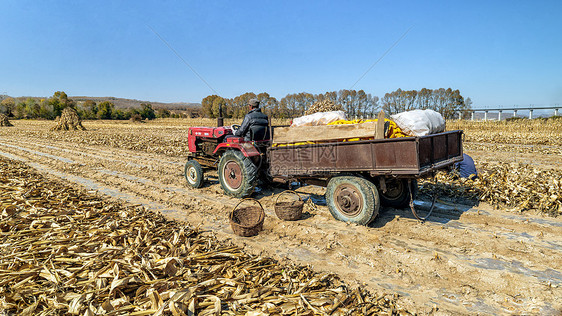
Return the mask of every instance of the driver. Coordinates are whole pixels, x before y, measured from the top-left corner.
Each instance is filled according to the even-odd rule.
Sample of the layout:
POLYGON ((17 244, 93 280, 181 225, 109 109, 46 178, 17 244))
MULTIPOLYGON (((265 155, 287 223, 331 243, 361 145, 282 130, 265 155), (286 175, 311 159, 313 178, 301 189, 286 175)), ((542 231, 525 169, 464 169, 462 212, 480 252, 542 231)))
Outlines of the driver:
POLYGON ((248 102, 249 110, 248 114, 246 114, 240 127, 236 130, 234 134, 235 136, 244 137, 244 140, 249 141, 258 141, 267 139, 268 116, 262 113, 259 106, 260 102, 256 99, 250 99, 248 102))

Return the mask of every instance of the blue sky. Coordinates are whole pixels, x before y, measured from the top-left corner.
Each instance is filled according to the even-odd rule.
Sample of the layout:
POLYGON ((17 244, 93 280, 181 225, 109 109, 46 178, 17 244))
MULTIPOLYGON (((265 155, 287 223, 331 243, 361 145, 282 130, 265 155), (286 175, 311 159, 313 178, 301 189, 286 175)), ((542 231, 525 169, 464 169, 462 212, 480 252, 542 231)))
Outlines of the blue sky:
POLYGON ((472 98, 474 107, 545 105, 562 104, 562 1, 244 1, 45 1, 1 0, 0 5, 0 92, 13 96, 48 96, 61 89, 71 95, 112 96, 164 102, 198 102, 213 91, 194 74, 148 27, 155 29, 221 96, 232 97, 248 92, 268 92, 279 99, 289 93, 303 92, 318 93, 350 88, 372 64, 410 28, 406 36, 354 87, 380 97, 396 89, 447 88, 459 89, 464 96, 472 98))

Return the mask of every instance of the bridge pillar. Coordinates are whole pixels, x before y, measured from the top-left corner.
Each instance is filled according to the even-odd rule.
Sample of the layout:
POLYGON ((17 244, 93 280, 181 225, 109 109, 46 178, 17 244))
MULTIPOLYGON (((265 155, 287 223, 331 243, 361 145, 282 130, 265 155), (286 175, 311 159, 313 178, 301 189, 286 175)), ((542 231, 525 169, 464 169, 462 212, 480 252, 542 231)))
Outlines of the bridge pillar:
POLYGON ((471 120, 474 121, 474 113, 476 112, 472 111, 471 114, 471 120))
POLYGON ((557 109, 559 108, 555 109, 554 115, 557 116, 559 116, 559 109, 557 109))
POLYGON ((484 120, 487 121, 488 111, 485 111, 484 116, 484 120))
POLYGON ((532 119, 533 113, 533 109, 530 109, 529 112, 529 119, 532 119))
POLYGON ((513 115, 513 117, 517 117, 517 110, 514 110, 513 115))
POLYGON ((503 110, 499 110, 498 115, 498 121, 501 121, 502 111, 503 110))

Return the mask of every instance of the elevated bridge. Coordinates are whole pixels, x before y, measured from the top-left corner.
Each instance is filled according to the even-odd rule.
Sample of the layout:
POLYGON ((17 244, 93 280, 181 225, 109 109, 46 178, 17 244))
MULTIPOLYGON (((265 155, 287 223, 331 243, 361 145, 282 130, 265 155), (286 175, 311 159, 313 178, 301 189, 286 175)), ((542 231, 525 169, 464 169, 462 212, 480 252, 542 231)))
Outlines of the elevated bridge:
POLYGON ((538 106, 520 107, 516 107, 508 108, 510 107, 494 108, 477 108, 463 111, 459 113, 459 119, 461 119, 464 113, 471 113, 471 120, 474 120, 474 112, 484 112, 484 120, 488 120, 488 116, 489 112, 497 112, 497 120, 501 120, 503 112, 513 112, 512 116, 516 117, 519 111, 527 112, 528 110, 528 115, 529 119, 533 119, 533 110, 554 110, 554 116, 558 116, 560 113, 560 109, 562 109, 562 105, 557 104, 553 106, 538 106))

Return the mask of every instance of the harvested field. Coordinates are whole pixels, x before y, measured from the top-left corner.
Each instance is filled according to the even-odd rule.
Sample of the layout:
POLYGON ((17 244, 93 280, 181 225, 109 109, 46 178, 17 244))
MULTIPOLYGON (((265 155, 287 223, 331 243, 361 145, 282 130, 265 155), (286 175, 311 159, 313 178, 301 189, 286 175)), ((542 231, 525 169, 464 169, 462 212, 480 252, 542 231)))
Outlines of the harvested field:
POLYGON ((507 144, 528 145, 541 145, 562 146, 562 118, 552 118, 548 119, 536 119, 532 120, 524 119, 512 121, 447 121, 447 130, 463 129, 466 135, 465 141, 479 143, 507 144))
MULTIPOLYGON (((499 145, 484 133, 477 143, 470 139, 477 128, 467 121, 465 151, 474 158, 482 175, 486 174, 486 180, 476 185, 466 182, 449 182, 435 189, 428 184, 423 190, 460 191, 447 198, 443 196, 429 221, 420 224, 406 209, 384 209, 370 228, 339 223, 332 218, 323 202, 324 189, 313 186, 299 188, 298 193, 308 198, 302 220, 286 223, 277 219, 273 210, 275 196, 284 188, 266 188, 256 196, 266 208, 264 231, 252 239, 233 236, 227 214, 238 201, 223 195, 215 173, 209 172, 204 187, 198 190, 187 189, 182 173, 187 151, 186 140, 187 127, 194 125, 215 125, 214 120, 188 120, 174 119, 150 121, 143 125, 128 122, 84 121, 87 130, 62 133, 49 131, 52 122, 32 121, 13 121, 14 128, 0 129, 0 155, 25 162, 36 170, 108 196, 159 211, 167 218, 185 221, 205 231, 211 231, 224 243, 231 243, 257 256, 261 254, 279 260, 287 259, 299 265, 309 265, 320 273, 337 274, 351 286, 360 285, 374 293, 398 293, 397 304, 407 310, 423 314, 435 312, 446 314, 555 314, 562 307, 557 303, 562 294, 562 276, 559 270, 562 259, 562 218, 546 206, 540 207, 540 201, 549 202, 551 186, 562 168, 559 145, 520 144, 507 138, 499 145), (531 197, 526 208, 520 208, 519 203, 531 197), (549 150, 545 152, 532 151, 540 146, 549 150), (487 187, 490 195, 486 197, 482 194, 487 187), (515 148, 530 148, 521 152, 515 148), (523 189, 514 193, 519 185, 523 189)), ((422 199, 415 202, 420 209, 428 206, 428 199, 422 199)), ((463 128, 462 122, 449 124, 449 129, 463 128)), ((554 129, 552 137, 561 137, 560 130, 554 129)))
POLYGON ((0 309, 8 313, 93 315, 100 314, 163 315, 167 314, 180 315, 236 315, 251 312, 256 314, 305 315, 319 314, 346 315, 408 315, 407 311, 399 307, 392 295, 367 293, 363 288, 350 289, 333 274, 312 272, 311 268, 279 263, 270 258, 245 254, 240 248, 217 241, 211 233, 198 230, 176 221, 168 221, 161 214, 138 207, 107 202, 100 197, 45 178, 22 163, 0 157, 0 191, 2 211, 0 218, 0 309))

